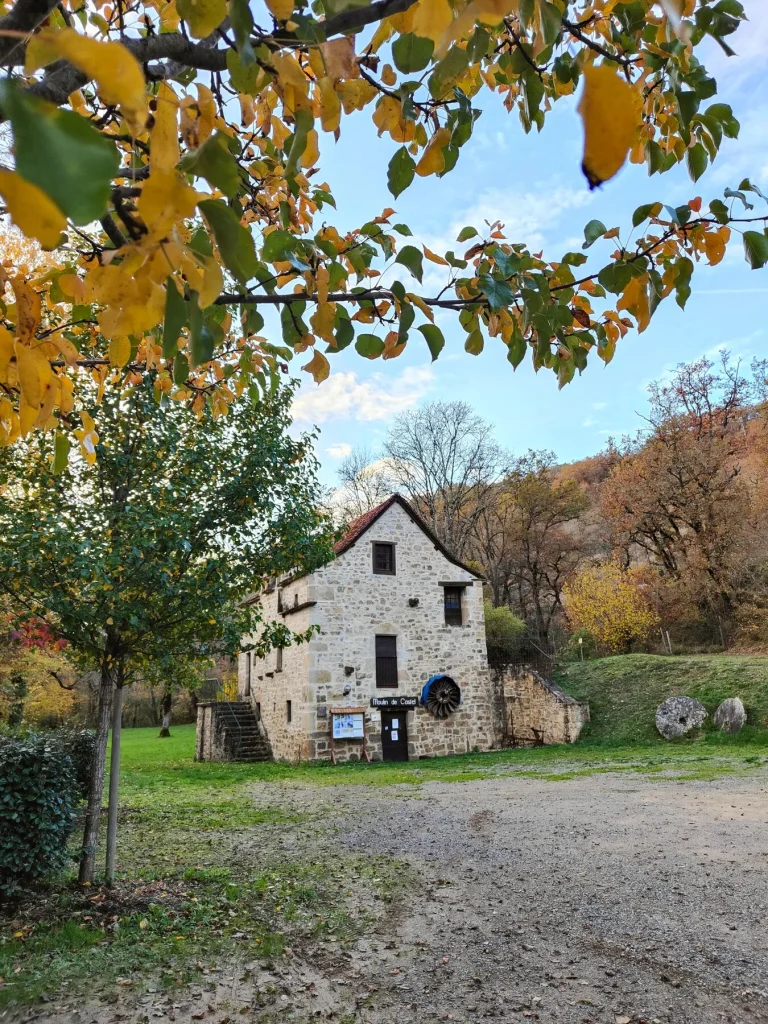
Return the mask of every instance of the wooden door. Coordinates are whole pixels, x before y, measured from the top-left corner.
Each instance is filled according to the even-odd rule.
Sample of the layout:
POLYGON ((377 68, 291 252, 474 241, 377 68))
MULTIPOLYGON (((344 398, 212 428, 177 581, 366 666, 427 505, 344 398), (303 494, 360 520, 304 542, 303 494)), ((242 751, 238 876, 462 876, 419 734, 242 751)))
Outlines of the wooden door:
POLYGON ((407 713, 406 709, 399 710, 382 710, 381 714, 382 726, 382 756, 384 761, 408 761, 408 747, 406 717, 407 713))

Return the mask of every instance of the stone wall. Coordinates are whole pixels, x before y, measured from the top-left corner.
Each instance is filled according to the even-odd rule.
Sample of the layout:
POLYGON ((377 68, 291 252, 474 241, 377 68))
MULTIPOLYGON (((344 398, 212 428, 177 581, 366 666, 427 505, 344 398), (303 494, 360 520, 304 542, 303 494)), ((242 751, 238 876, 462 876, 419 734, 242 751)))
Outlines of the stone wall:
MULTIPOLYGON (((421 707, 405 713, 409 758, 463 753, 473 749, 486 750, 495 745, 493 690, 487 664, 481 581, 446 558, 399 504, 392 504, 352 546, 331 563, 307 576, 282 582, 262 597, 265 620, 279 618, 297 632, 316 622, 321 632, 308 643, 284 650, 281 671, 277 671, 275 652, 251 665, 250 699, 258 705, 276 758, 289 760, 329 758, 330 750, 330 707, 370 705, 371 696, 418 696, 427 680, 437 673, 449 675, 461 688, 461 708, 443 721, 421 707), (398 689, 376 688, 375 638, 378 633, 397 637, 398 689), (445 625, 443 583, 463 584, 462 625, 445 625), (396 544, 396 575, 373 574, 372 545, 375 540, 396 544), (287 719, 286 702, 291 700, 291 723, 287 719)), ((381 757, 381 714, 373 708, 366 712, 369 753, 375 758, 381 757)), ((335 743, 338 760, 361 756, 361 741, 349 740, 335 743)), ((239 684, 241 697, 246 696, 247 655, 240 657, 239 684)))
POLYGON ((505 732, 503 742, 508 745, 519 743, 532 744, 537 740, 533 730, 539 731, 544 744, 575 743, 583 727, 590 719, 588 704, 577 701, 557 686, 530 669, 523 667, 515 670, 510 669, 497 679, 499 694, 504 713, 502 728, 505 732))

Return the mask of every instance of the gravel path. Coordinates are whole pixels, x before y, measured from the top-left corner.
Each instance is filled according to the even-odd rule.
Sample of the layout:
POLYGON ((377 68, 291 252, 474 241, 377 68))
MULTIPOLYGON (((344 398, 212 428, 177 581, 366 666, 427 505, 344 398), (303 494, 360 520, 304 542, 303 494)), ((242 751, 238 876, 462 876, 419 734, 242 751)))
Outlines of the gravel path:
MULTIPOLYGON (((382 789, 358 786, 332 789, 339 843, 347 850, 389 853, 408 861, 421 879, 390 918, 383 918, 346 964, 344 985, 358 989, 356 1020, 373 1024, 431 1024, 438 1021, 527 1020, 580 1024, 768 1022, 768 779, 763 772, 747 777, 709 782, 650 781, 640 776, 598 775, 554 783, 505 775, 480 781, 382 789)), ((318 792, 288 789, 278 801, 317 806, 318 792)))
POLYGON ((205 984, 168 997, 122 995, 117 1003, 32 1011, 26 1019, 52 1024, 171 1021, 184 1024, 203 1019, 215 1024, 331 1021, 335 1024, 420 1024, 534 1021, 557 1024, 768 1024, 768 773, 762 769, 747 776, 721 777, 718 781, 682 782, 615 773, 548 782, 511 773, 463 783, 429 783, 416 787, 255 785, 252 792, 257 805, 316 812, 289 825, 261 826, 232 836, 232 849, 221 854, 256 867, 267 859, 343 863, 345 854, 389 854, 406 865, 399 899, 376 904, 375 920, 363 937, 347 945, 333 940, 297 943, 285 958, 204 971, 205 984))

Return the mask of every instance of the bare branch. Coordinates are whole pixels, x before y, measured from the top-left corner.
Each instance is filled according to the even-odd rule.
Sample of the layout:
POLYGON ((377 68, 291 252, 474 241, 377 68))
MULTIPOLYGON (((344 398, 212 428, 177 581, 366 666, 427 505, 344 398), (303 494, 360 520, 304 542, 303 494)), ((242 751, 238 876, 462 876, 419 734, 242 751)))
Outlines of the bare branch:
MULTIPOLYGON (((57 6, 58 0, 18 0, 11 11, 0 20, 0 32, 31 32, 41 24, 57 6)), ((16 60, 23 51, 26 44, 26 40, 5 36, 0 36, 0 64, 7 64, 16 60)))

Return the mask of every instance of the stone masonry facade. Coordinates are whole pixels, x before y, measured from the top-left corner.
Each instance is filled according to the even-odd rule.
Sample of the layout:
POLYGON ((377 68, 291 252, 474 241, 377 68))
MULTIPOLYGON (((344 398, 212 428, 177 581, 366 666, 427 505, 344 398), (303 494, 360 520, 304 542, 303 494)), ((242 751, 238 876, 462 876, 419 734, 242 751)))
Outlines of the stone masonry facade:
MULTIPOLYGON (((410 759, 488 749, 495 745, 494 696, 486 656, 482 581, 469 570, 450 559, 414 519, 401 499, 392 502, 334 561, 308 575, 278 581, 260 595, 265 621, 282 620, 296 633, 317 625, 321 630, 308 643, 292 646, 259 660, 250 652, 240 656, 238 684, 241 699, 250 699, 266 730, 275 758, 289 761, 327 759, 330 755, 331 708, 365 706, 367 749, 373 760, 382 757, 381 713, 370 705, 371 697, 418 696, 431 675, 446 674, 461 687, 461 707, 442 720, 420 705, 404 713, 410 759), (397 689, 376 688, 376 635, 396 637, 397 689), (386 576, 373 573, 373 542, 394 544, 396 573, 386 576), (461 624, 446 625, 444 585, 461 586, 461 624)), ((361 756, 361 740, 335 740, 335 751, 338 761, 361 756)))

